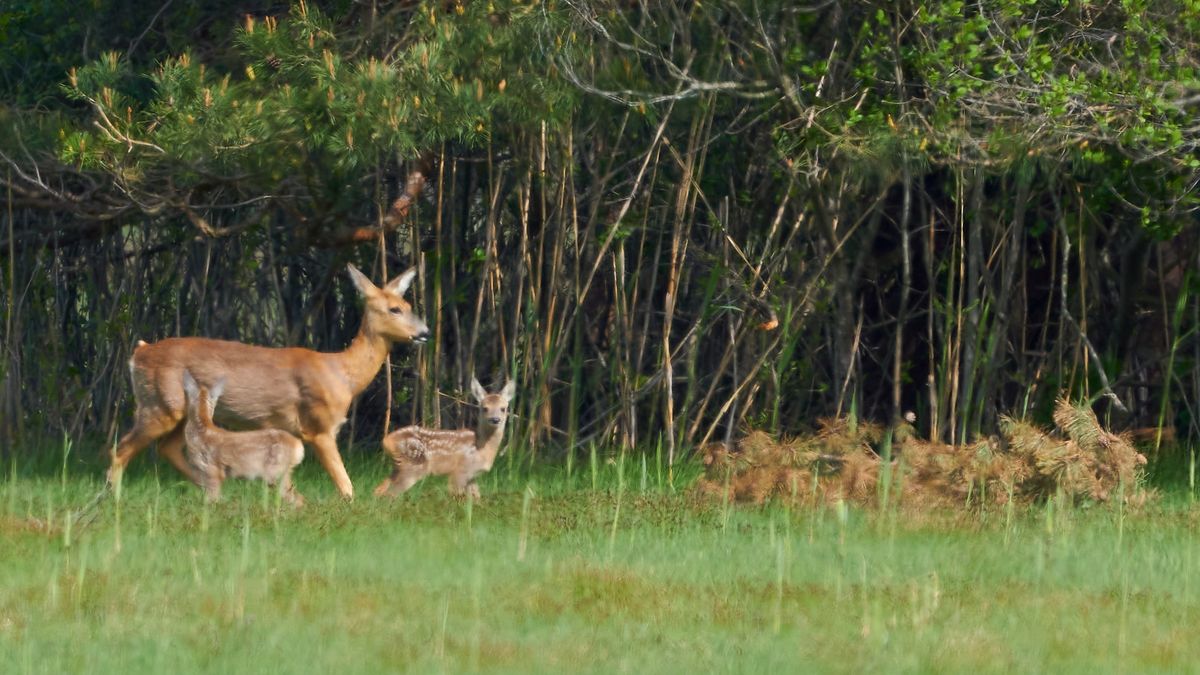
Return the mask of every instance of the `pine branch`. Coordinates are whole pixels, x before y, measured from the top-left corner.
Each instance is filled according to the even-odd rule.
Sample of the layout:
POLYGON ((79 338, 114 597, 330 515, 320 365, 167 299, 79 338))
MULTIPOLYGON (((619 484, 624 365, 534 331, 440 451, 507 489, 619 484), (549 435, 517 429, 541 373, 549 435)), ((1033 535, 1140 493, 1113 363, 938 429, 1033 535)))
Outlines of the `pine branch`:
POLYGON ((393 203, 382 219, 380 226, 342 226, 323 239, 330 245, 354 245, 377 241, 381 234, 393 232, 407 220, 413 205, 419 197, 433 168, 433 153, 426 152, 418 159, 417 166, 409 173, 404 189, 401 194, 393 203))

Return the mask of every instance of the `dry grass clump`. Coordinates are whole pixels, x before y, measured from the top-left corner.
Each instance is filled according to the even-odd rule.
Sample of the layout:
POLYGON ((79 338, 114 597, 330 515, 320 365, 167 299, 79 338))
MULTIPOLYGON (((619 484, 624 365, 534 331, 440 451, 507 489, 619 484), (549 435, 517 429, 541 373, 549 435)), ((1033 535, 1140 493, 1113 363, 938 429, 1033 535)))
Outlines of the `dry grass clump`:
POLYGON ((1059 493, 1072 500, 1108 501, 1115 493, 1133 499, 1145 458, 1136 451, 1129 438, 1106 431, 1091 410, 1061 400, 1053 416, 1062 435, 1051 434, 1025 422, 1003 418, 1000 434, 968 445, 933 443, 919 438, 907 422, 890 431, 893 460, 884 462, 889 434, 877 424, 854 424, 845 419, 822 419, 816 434, 788 439, 776 439, 762 432, 752 432, 733 447, 723 443, 708 444, 702 453, 707 471, 697 487, 704 493, 730 500, 759 503, 775 497, 793 502, 830 503, 838 500, 874 505, 885 492, 905 504, 951 507, 983 502, 1003 505, 1011 499, 1031 503, 1059 493))
POLYGON ((753 431, 732 448, 723 442, 706 445, 703 457, 707 473, 698 486, 705 493, 730 497, 735 500, 760 503, 774 496, 781 496, 792 499, 806 499, 819 492, 829 502, 835 499, 862 500, 875 492, 879 462, 874 449, 883 439, 884 428, 871 424, 850 425, 846 419, 820 419, 818 432, 811 436, 777 440, 762 431, 753 431), (828 479, 835 475, 839 477, 836 482, 828 479))

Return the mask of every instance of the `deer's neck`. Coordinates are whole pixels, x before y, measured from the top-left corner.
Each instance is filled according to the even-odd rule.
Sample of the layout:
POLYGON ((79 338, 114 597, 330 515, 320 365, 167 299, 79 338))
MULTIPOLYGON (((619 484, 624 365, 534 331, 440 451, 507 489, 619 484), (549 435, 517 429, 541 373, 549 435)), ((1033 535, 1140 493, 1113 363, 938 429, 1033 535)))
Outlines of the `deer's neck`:
POLYGON ((498 453, 503 437, 506 424, 506 420, 494 427, 487 425, 481 421, 476 430, 476 455, 479 462, 485 470, 490 470, 498 453))
POLYGON ((386 358, 392 342, 370 330, 364 321, 358 334, 347 349, 338 354, 340 367, 352 391, 352 395, 356 396, 364 390, 375 377, 386 358))

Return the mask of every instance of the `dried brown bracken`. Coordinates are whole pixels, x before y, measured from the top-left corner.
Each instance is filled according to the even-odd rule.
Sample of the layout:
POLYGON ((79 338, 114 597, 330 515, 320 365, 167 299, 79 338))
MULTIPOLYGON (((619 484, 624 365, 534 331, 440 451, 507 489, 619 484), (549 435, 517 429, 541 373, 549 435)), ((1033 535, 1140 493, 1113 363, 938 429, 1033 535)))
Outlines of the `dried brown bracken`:
POLYGON ((819 420, 816 434, 780 440, 762 432, 751 432, 735 446, 715 442, 701 450, 706 472, 697 487, 702 493, 734 501, 758 503, 777 498, 792 503, 828 503, 844 501, 865 505, 877 504, 886 492, 890 499, 906 505, 956 507, 984 504, 1029 503, 1057 495, 1072 501, 1108 501, 1119 495, 1130 503, 1141 504, 1148 494, 1138 489, 1145 460, 1127 436, 1107 432, 1090 409, 1059 400, 1053 417, 1062 434, 1050 434, 1028 423, 1006 418, 1001 419, 1001 434, 960 446, 921 440, 907 419, 888 432, 882 426, 840 418, 819 420), (891 458, 884 460, 889 446, 891 458))

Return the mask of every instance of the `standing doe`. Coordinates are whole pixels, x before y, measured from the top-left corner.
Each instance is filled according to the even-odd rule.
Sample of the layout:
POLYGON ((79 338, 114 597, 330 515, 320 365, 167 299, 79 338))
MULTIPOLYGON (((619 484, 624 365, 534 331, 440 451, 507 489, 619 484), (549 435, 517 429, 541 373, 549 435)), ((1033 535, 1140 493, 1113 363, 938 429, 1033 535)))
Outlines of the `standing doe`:
POLYGON ((187 402, 187 417, 185 432, 188 459, 199 475, 200 483, 210 501, 219 501, 222 482, 227 478, 262 479, 272 486, 278 485, 281 496, 295 506, 303 506, 304 500, 294 489, 291 479, 292 470, 303 460, 304 452, 302 441, 287 432, 275 429, 263 429, 237 432, 221 429, 213 423, 212 414, 225 386, 224 378, 220 379, 209 388, 199 386, 189 371, 184 370, 183 385, 187 402))
POLYGON ((478 500, 480 491, 474 479, 491 469, 503 439, 509 404, 515 391, 515 382, 509 381, 499 393, 487 393, 473 377, 470 390, 482 408, 476 430, 438 430, 415 426, 406 427, 389 434, 383 441, 384 449, 393 461, 393 471, 374 491, 375 496, 402 494, 428 475, 448 475, 450 493, 458 495, 466 493, 478 500))
POLYGON ((353 497, 353 486, 345 470, 336 442, 336 434, 345 421, 352 400, 373 380, 395 342, 425 343, 430 331, 402 297, 416 274, 412 268, 379 288, 351 264, 348 271, 365 304, 361 326, 351 345, 343 352, 325 353, 303 348, 269 348, 228 341, 190 337, 165 339, 153 344, 139 342, 129 363, 137 407, 133 428, 119 441, 109 471, 109 482, 116 480, 130 460, 156 439, 159 453, 193 482, 198 481, 183 455, 185 404, 181 375, 186 368, 201 385, 210 387, 224 377, 226 391, 215 411, 216 422, 227 428, 272 428, 284 430, 312 445, 320 462, 344 497, 353 497))

